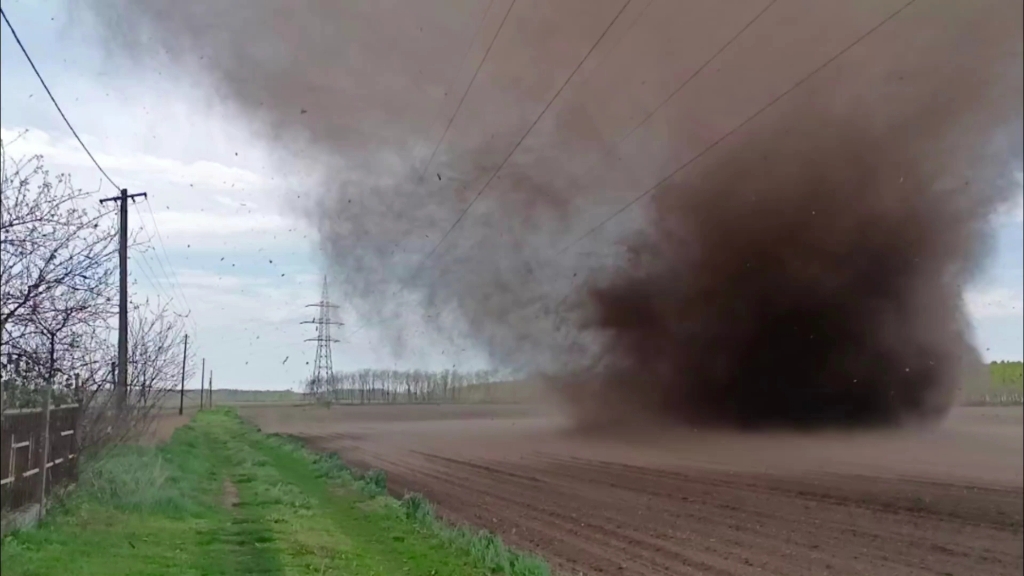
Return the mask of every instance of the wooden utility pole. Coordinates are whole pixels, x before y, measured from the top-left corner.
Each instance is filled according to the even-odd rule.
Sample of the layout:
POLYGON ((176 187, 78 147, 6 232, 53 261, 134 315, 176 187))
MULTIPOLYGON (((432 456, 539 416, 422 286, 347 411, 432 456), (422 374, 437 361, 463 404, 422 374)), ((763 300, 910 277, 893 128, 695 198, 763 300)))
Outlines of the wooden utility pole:
POLYGON ((179 415, 183 415, 183 409, 184 397, 187 356, 188 335, 186 332, 184 339, 184 347, 181 378, 181 383, 179 403, 179 415))
POLYGON ((202 410, 204 406, 205 386, 205 358, 203 358, 202 361, 201 379, 200 402, 200 410, 202 410))
POLYGON ((209 377, 207 388, 208 388, 209 396, 208 406, 212 409, 213 407, 213 387, 212 380, 213 382, 212 376, 213 372, 211 371, 209 377))
POLYGON ((128 194, 127 189, 122 189, 119 196, 101 199, 99 203, 119 202, 120 217, 119 232, 119 267, 120 285, 118 337, 118 367, 115 394, 115 400, 118 411, 123 410, 127 402, 128 372, 128 225, 128 207, 127 200, 139 197, 147 197, 146 193, 128 194))

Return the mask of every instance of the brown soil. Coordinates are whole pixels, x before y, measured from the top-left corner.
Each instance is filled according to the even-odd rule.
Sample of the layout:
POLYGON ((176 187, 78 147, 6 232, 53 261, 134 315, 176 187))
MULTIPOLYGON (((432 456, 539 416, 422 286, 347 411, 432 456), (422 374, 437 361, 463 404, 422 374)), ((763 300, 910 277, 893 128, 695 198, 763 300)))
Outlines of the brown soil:
POLYGON ((237 488, 229 479, 225 479, 223 485, 223 495, 222 499, 223 505, 227 508, 233 508, 239 504, 239 496, 237 488))
POLYGON ((265 430, 298 434, 320 449, 337 451, 353 464, 386 469, 393 492, 419 491, 435 502, 444 517, 491 530, 512 544, 545 556, 560 573, 571 574, 956 574, 1020 574, 1024 566, 1024 418, 1021 409, 961 408, 939 429, 895 432, 747 435, 682 431, 636 433, 628 437, 585 437, 567 432, 557 416, 516 406, 372 406, 364 407, 247 409, 242 412, 265 430))
POLYGON ((161 444, 168 441, 176 429, 188 423, 194 414, 188 413, 179 416, 177 413, 169 414, 158 414, 155 419, 152 425, 141 438, 140 443, 147 445, 152 445, 161 444))

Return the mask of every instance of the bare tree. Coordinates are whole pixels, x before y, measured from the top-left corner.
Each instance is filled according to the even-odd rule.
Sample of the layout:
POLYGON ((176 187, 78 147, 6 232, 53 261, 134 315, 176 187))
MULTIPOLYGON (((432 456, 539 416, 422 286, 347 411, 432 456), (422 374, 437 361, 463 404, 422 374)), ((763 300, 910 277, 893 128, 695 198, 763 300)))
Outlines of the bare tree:
POLYGON ((7 144, 0 142, 0 348, 6 358, 20 358, 25 364, 55 372, 69 372, 77 350, 92 340, 91 333, 113 314, 116 264, 116 221, 87 200, 88 194, 73 187, 68 175, 51 176, 40 156, 12 160, 7 154, 7 144))
MULTIPOLYGON (((185 331, 182 319, 171 311, 167 303, 146 301, 133 305, 129 313, 129 397, 123 411, 117 411, 112 379, 105 377, 105 371, 79 385, 83 412, 83 446, 88 447, 110 442, 119 442, 145 430, 151 425, 165 398, 177 392, 180 384, 185 331)), ((108 338, 106 347, 96 351, 102 359, 116 358, 116 349, 112 338, 108 338)), ((186 360, 186 378, 192 378, 195 369, 194 353, 189 351, 186 360)), ((91 363, 99 366, 106 363, 101 360, 91 363)))
POLYGON ((144 303, 130 310, 129 386, 138 391, 123 414, 113 413, 111 367, 116 358, 115 337, 117 258, 117 221, 86 193, 73 187, 68 175, 51 175, 40 156, 13 160, 7 153, 9 143, 0 142, 0 347, 3 407, 37 407, 46 382, 52 382, 55 403, 78 402, 83 408, 83 447, 122 439, 147 424, 162 394, 171 389, 180 377, 183 331, 181 319, 171 314, 165 305, 144 303))

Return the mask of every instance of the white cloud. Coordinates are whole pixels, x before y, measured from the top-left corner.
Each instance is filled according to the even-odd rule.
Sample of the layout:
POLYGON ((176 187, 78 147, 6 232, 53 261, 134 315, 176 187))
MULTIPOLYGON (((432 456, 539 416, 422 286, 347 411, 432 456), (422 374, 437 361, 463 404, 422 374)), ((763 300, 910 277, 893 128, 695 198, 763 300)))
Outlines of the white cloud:
POLYGON ((283 279, 264 276, 246 276, 226 274, 221 275, 194 269, 179 271, 179 278, 182 290, 198 311, 217 319, 210 325, 228 325, 254 323, 293 324, 305 316, 304 304, 315 301, 317 287, 317 276, 309 274, 294 274, 283 279))
POLYGON ((196 212, 158 211, 153 214, 163 234, 168 237, 177 236, 188 236, 194 243, 206 236, 221 236, 251 233, 255 234, 278 231, 283 231, 295 226, 294 222, 275 214, 235 214, 196 212))
MULTIPOLYGON (((124 155, 111 155, 93 150, 93 154, 101 165, 112 174, 122 187, 133 183, 144 185, 154 181, 158 181, 177 186, 190 186, 208 190, 251 190, 269 187, 269 180, 248 170, 208 161, 186 162, 136 153, 124 155)), ((49 162, 67 167, 92 168, 92 163, 73 138, 55 139, 45 132, 37 129, 11 128, 0 128, 0 134, 5 142, 14 141, 9 147, 9 153, 16 156, 41 154, 49 162)))
POLYGON ((968 291, 965 295, 965 299, 968 311, 975 318, 1012 317, 1020 317, 1024 308, 1024 295, 1023 291, 999 287, 992 287, 968 291))
MULTIPOLYGON (((269 178, 246 169, 208 161, 187 162, 143 154, 111 155, 95 152, 99 161, 119 185, 128 187, 130 191, 148 191, 150 206, 139 209, 143 212, 142 222, 130 216, 130 226, 152 226, 149 209, 168 248, 200 247, 212 240, 218 240, 218 249, 235 246, 243 251, 253 247, 254 242, 273 240, 278 245, 295 245, 307 231, 301 221, 276 208, 278 189, 269 178), (299 230, 298 235, 293 237, 287 234, 299 230)), ((73 137, 56 138, 41 130, 3 127, 0 131, 8 154, 17 157, 41 154, 51 171, 69 173, 77 185, 89 190, 91 181, 99 181, 100 175, 73 137)), ((113 194, 108 185, 100 189, 101 196, 113 194)))

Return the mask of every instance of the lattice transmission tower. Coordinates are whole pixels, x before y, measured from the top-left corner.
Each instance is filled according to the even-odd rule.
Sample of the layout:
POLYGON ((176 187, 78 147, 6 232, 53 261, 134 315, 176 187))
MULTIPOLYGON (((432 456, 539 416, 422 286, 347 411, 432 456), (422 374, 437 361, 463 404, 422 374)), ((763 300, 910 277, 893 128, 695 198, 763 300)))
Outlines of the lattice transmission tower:
POLYGON ((331 326, 343 326, 342 322, 332 320, 332 310, 339 307, 330 302, 327 277, 325 275, 320 302, 305 306, 318 309, 317 316, 311 320, 303 321, 302 324, 316 324, 316 338, 309 338, 304 341, 317 343, 317 347, 312 376, 306 385, 306 392, 319 402, 327 399, 328 395, 336 393, 332 356, 332 344, 339 341, 331 336, 331 326))

